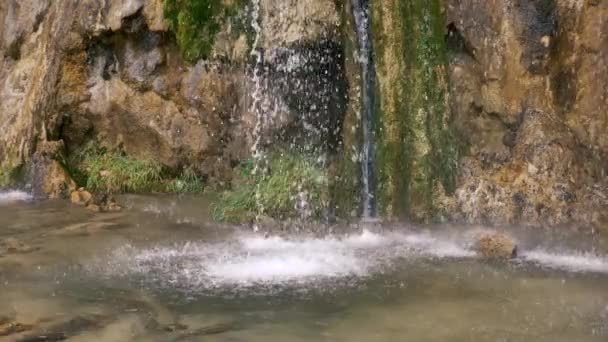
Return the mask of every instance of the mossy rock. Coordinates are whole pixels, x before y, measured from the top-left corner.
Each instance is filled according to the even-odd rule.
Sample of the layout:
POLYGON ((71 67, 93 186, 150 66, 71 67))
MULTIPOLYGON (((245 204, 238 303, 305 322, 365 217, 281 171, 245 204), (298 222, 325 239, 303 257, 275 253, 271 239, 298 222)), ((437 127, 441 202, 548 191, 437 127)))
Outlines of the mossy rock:
POLYGON ((219 0, 164 0, 164 13, 170 25, 170 29, 174 32, 183 56, 187 61, 194 62, 200 59, 210 57, 213 49, 217 34, 221 31, 223 25, 228 19, 237 15, 247 4, 247 0, 235 0, 231 1, 219 0))

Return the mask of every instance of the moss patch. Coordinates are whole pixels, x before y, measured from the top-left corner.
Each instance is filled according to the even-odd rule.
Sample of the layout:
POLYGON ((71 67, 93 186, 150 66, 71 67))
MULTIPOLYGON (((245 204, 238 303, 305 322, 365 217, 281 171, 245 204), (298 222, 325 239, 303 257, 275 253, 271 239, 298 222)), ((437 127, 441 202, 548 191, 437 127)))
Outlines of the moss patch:
POLYGON ((373 40, 377 58, 378 87, 377 134, 379 193, 379 208, 388 217, 407 217, 425 219, 433 216, 435 187, 439 184, 449 193, 454 190, 459 151, 452 132, 448 102, 447 51, 444 35, 444 14, 440 0, 379 0, 373 2, 373 40))
POLYGON ((211 54, 215 40, 217 35, 228 18, 236 16, 243 7, 247 4, 247 0, 234 0, 230 1, 222 0, 164 0, 164 14, 169 22, 171 30, 175 33, 176 38, 182 52, 183 57, 190 62, 194 62, 202 58, 208 58, 211 54))
POLYGON ((213 209, 213 218, 217 221, 239 223, 253 220, 258 214, 282 220, 289 219, 305 218, 321 219, 327 206, 327 199, 328 183, 326 173, 313 159, 303 155, 280 152, 276 152, 269 155, 268 160, 268 169, 263 173, 261 169, 254 172, 253 163, 250 159, 242 164, 239 178, 234 182, 232 190, 224 192, 213 209), (308 205, 299 208, 304 201, 308 205))

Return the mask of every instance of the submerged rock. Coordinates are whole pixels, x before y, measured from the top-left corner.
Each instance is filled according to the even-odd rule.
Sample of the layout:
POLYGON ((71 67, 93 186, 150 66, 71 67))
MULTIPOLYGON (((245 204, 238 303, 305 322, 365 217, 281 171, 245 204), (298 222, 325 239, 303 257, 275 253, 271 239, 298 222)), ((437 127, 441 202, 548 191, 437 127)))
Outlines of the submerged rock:
POLYGON ((6 317, 0 317, 0 336, 7 336, 27 331, 32 329, 32 326, 25 324, 20 323, 6 317))
POLYGON ((476 237, 475 248, 480 256, 491 259, 509 259, 517 257, 517 245, 513 238, 505 234, 496 232, 483 232, 476 237))

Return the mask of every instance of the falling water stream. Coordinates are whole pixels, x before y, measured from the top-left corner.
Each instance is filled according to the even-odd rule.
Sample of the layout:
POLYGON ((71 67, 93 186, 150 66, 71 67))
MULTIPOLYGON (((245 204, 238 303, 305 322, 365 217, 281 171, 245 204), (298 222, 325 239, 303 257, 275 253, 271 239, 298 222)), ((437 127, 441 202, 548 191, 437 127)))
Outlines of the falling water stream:
POLYGON ((361 193, 362 199, 362 215, 363 219, 373 218, 376 214, 375 191, 374 154, 375 156, 374 141, 374 130, 373 123, 375 80, 375 75, 371 35, 371 26, 369 0, 351 0, 353 15, 356 28, 356 33, 359 47, 358 54, 358 60, 361 66, 361 114, 362 138, 363 136, 361 157, 362 185, 361 193))

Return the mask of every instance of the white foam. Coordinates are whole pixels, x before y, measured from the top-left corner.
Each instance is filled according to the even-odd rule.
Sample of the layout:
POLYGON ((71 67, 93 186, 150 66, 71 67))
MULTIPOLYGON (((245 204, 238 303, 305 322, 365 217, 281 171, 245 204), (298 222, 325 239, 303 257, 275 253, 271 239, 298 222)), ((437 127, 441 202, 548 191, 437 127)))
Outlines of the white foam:
POLYGON ((475 254, 451 241, 438 239, 426 234, 413 233, 409 234, 398 233, 378 234, 366 230, 359 234, 355 234, 340 238, 336 237, 295 239, 288 239, 274 236, 266 238, 255 235, 239 235, 228 241, 213 243, 189 243, 179 246, 138 249, 127 246, 115 252, 110 267, 104 271, 112 273, 150 275, 154 274, 156 279, 175 285, 191 287, 251 286, 284 284, 289 283, 307 284, 330 279, 349 278, 365 278, 384 271, 392 266, 399 258, 434 257, 469 257, 475 254))
POLYGON ((25 192, 13 190, 12 191, 0 192, 0 204, 12 203, 22 201, 27 201, 32 199, 31 195, 25 192))
POLYGON ((521 253, 520 255, 524 260, 536 263, 536 264, 554 269, 562 270, 572 272, 585 272, 608 273, 608 257, 602 257, 588 253, 566 252, 554 253, 540 249, 537 249, 521 253))
MULTIPOLYGON (((303 284, 307 288, 325 284, 329 281, 342 281, 351 282, 387 272, 406 259, 443 259, 448 258, 455 259, 474 258, 476 254, 465 240, 438 234, 411 232, 385 233, 381 234, 364 231, 360 233, 339 237, 311 238, 286 238, 275 236, 265 238, 258 235, 236 235, 217 242, 200 242, 140 249, 128 245, 115 251, 109 260, 104 256, 104 267, 94 269, 96 273, 103 272, 107 274, 128 276, 139 275, 172 287, 195 289, 258 287, 274 288, 278 285, 303 284)), ((518 260, 560 270, 575 272, 595 272, 608 273, 608 258, 586 254, 568 253, 552 253, 540 249, 522 253, 518 260)))

